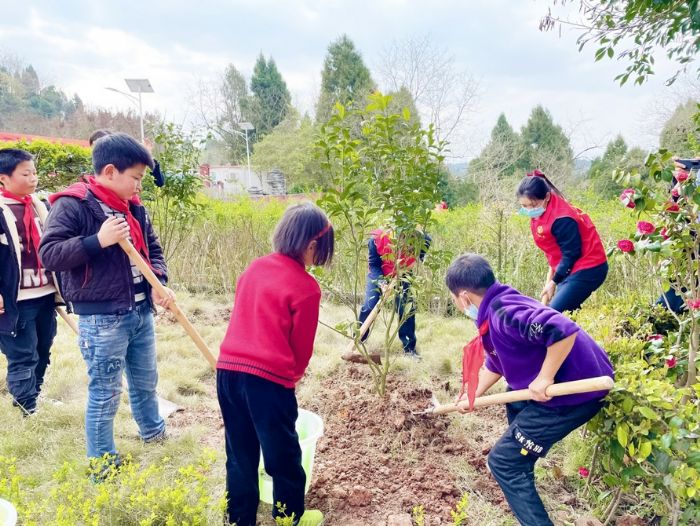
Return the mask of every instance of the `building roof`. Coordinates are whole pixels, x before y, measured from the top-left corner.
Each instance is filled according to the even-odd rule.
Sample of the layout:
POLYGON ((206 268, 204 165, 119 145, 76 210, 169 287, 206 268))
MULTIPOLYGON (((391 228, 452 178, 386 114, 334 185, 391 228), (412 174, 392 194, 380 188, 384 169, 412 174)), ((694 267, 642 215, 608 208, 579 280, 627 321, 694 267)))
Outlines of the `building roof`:
POLYGON ((65 138, 51 137, 36 135, 21 133, 13 133, 0 131, 0 142, 10 142, 22 140, 29 142, 39 140, 54 143, 78 145, 78 146, 89 147, 89 143, 88 140, 65 138))

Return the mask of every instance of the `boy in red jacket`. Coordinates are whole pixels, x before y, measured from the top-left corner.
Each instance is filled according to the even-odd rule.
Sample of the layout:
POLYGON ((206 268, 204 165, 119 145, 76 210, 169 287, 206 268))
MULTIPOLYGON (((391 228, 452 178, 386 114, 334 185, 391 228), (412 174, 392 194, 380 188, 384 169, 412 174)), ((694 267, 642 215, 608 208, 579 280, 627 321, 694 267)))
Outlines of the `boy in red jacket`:
MULTIPOLYGON (((306 476, 301 463, 301 451, 295 427, 298 411, 294 387, 303 375, 311 357, 317 327, 321 293, 318 282, 306 272, 306 266, 330 264, 334 248, 334 232, 325 214, 312 203, 303 203, 289 207, 275 230, 273 239, 274 253, 256 260, 242 273, 237 282, 235 301, 229 326, 221 347, 217 367, 217 392, 224 422, 227 460, 227 519, 238 526, 255 526, 259 501, 258 470, 261 448, 264 457, 266 470, 273 480, 273 501, 284 506, 284 516, 293 517, 294 525, 317 526, 323 522, 323 514, 317 510, 305 511, 304 502, 306 476)), ((283 515, 276 507, 272 517, 283 515)))

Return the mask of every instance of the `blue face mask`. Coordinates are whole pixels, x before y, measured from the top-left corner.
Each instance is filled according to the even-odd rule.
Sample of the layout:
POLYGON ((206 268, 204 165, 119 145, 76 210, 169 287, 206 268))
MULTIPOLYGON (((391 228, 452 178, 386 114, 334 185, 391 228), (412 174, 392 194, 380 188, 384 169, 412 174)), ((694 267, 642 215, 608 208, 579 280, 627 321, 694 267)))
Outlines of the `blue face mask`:
POLYGON ((522 215, 531 218, 537 218, 541 216, 545 211, 544 207, 540 206, 540 207, 529 209, 522 207, 519 212, 521 216, 522 215))
POLYGON ((475 322, 477 321, 478 317, 478 309, 474 304, 470 304, 470 306, 463 311, 465 315, 466 316, 475 322))

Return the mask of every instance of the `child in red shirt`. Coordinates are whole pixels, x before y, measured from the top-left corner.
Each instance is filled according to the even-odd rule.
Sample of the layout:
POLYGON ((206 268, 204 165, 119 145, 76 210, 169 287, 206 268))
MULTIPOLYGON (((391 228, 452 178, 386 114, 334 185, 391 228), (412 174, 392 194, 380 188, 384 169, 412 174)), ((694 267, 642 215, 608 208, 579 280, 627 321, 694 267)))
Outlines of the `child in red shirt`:
MULTIPOLYGON (((255 260, 239 277, 231 319, 221 347, 217 367, 217 391, 225 428, 227 483, 227 519, 238 526, 255 526, 259 501, 258 470, 261 448, 264 457, 266 470, 273 480, 273 501, 284 506, 284 515, 293 517, 295 525, 316 526, 323 522, 323 514, 317 510, 304 510, 304 499, 306 476, 301 463, 301 451, 295 427, 298 411, 294 387, 305 371, 311 357, 318 320, 321 292, 319 285, 306 271, 306 266, 330 264, 334 248, 334 231, 324 212, 310 202, 289 207, 275 230, 273 239, 274 253, 255 260)), ((272 517, 282 515, 276 505, 272 517)))

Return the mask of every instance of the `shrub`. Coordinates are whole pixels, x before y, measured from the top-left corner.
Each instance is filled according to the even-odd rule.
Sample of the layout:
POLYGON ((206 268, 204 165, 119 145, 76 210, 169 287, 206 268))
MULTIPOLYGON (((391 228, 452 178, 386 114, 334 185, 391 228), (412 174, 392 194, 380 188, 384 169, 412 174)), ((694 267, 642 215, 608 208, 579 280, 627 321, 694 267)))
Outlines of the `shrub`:
POLYGON ((31 142, 23 141, 0 143, 0 148, 17 148, 25 150, 34 155, 39 180, 38 191, 54 192, 79 180, 80 176, 85 173, 92 173, 93 169, 90 149, 76 145, 52 143, 47 141, 36 140, 31 142))
POLYGON ((150 526, 203 525, 221 523, 225 507, 224 498, 216 499, 211 496, 207 481, 211 474, 215 456, 212 452, 205 452, 194 462, 176 469, 169 458, 163 458, 159 463, 144 467, 136 463, 126 462, 118 472, 110 473, 105 481, 99 484, 93 484, 86 475, 84 468, 74 463, 67 463, 53 474, 53 483, 48 497, 40 482, 35 483, 17 474, 14 459, 0 457, 0 496, 14 504, 18 511, 20 523, 27 526, 129 525, 150 526))

